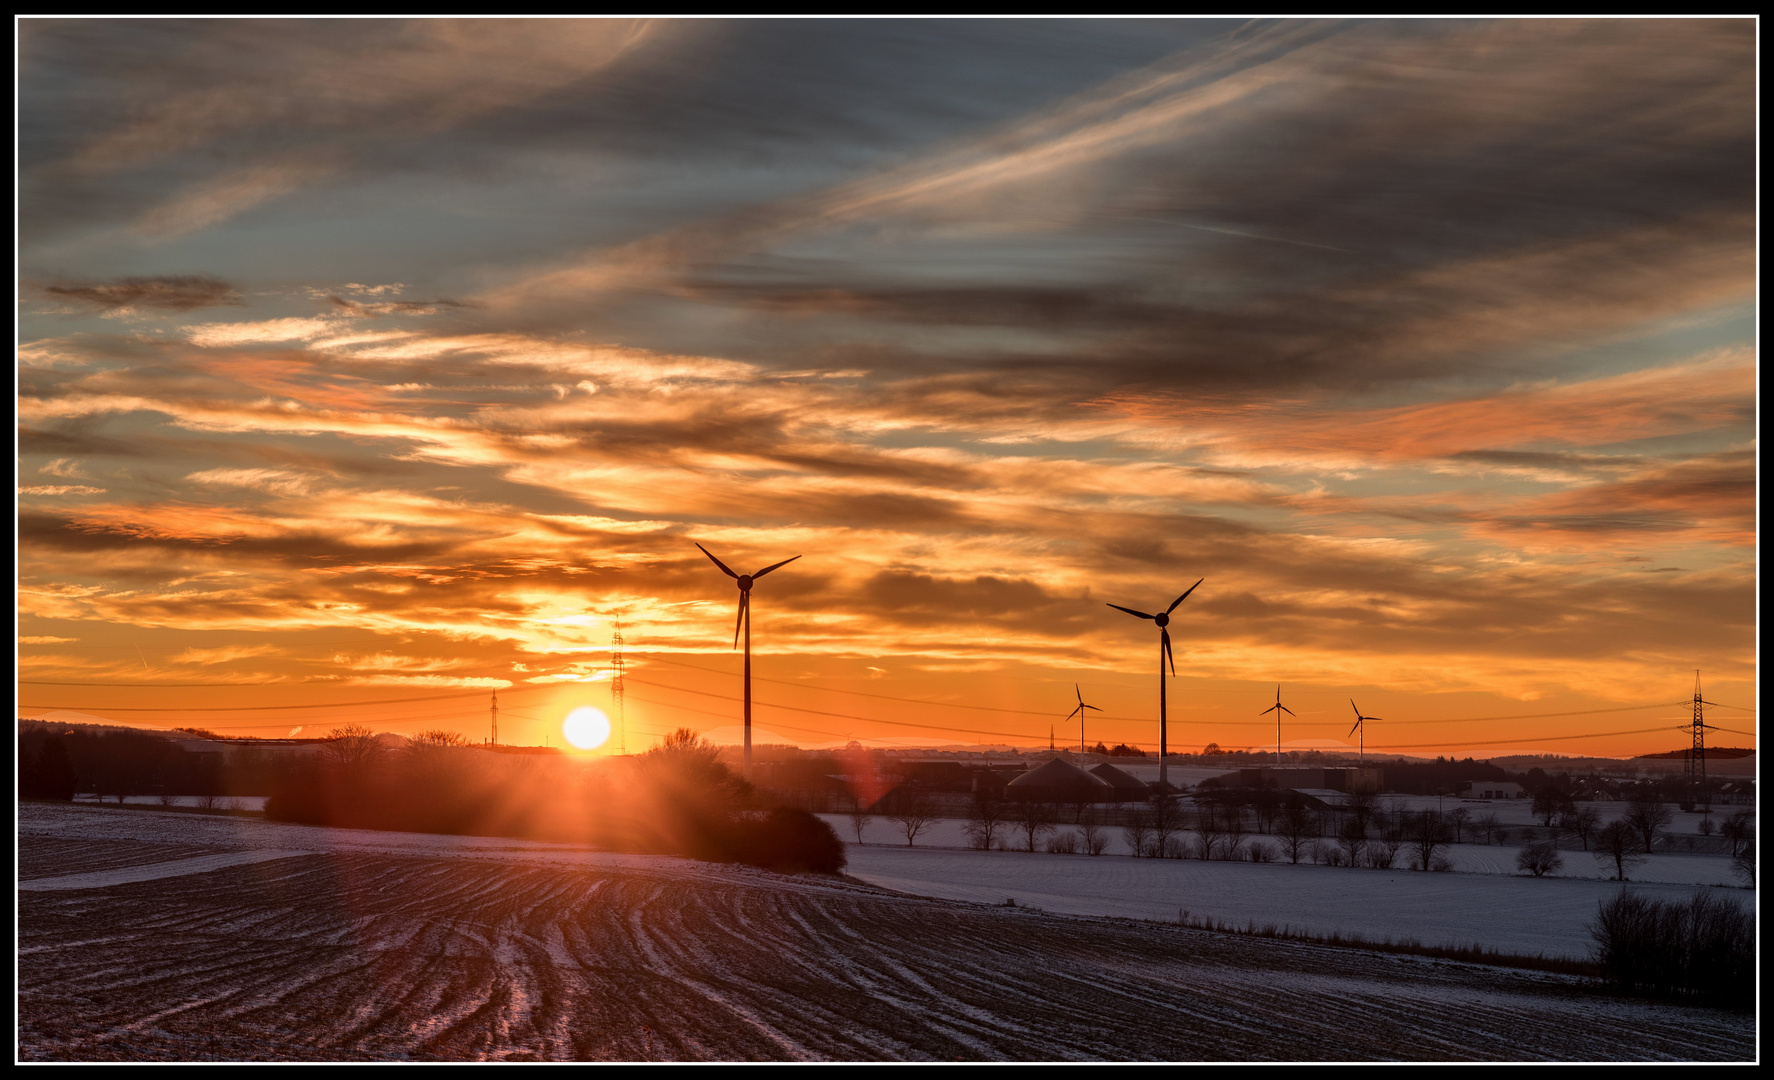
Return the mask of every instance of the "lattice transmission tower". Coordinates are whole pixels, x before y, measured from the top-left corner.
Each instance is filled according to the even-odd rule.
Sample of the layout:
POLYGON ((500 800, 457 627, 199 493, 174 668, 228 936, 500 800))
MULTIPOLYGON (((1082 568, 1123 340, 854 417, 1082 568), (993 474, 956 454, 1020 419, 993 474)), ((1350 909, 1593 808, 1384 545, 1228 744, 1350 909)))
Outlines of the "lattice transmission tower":
POLYGON ((496 690, 492 694, 490 725, 490 733, 489 744, 497 745, 498 739, 497 724, 499 711, 496 690))
POLYGON ((1701 689, 1700 673, 1697 669, 1692 702, 1692 717, 1690 725, 1692 742, 1687 761, 1686 778, 1690 799, 1697 805, 1710 806, 1710 793, 1708 789, 1705 760, 1705 731, 1712 727, 1704 722, 1703 710, 1705 706, 1717 704, 1704 700, 1701 689))

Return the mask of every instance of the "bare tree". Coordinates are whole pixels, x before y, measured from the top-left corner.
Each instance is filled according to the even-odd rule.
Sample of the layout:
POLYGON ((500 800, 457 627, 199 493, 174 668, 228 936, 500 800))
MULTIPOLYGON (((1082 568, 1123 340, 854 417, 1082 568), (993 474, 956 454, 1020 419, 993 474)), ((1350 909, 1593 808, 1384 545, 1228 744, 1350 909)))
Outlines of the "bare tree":
POLYGON ((471 745, 470 740, 459 732, 440 729, 427 729, 417 733, 409 739, 409 747, 461 748, 471 745))
POLYGON ((989 850, 996 846, 998 830, 1005 825, 1005 808, 998 792, 993 788, 982 786, 973 793, 969 811, 969 817, 964 829, 972 847, 979 850, 989 850))
POLYGON ((1753 844, 1754 834, 1754 815, 1748 810, 1742 810, 1732 815, 1720 824, 1719 832, 1732 843, 1731 853, 1733 858, 1737 857, 1746 843, 1753 844))
POLYGON ((1543 826, 1550 827, 1553 819, 1569 811, 1573 805, 1571 797, 1562 784, 1555 780, 1549 780, 1534 792, 1532 803, 1532 813, 1541 818, 1543 826))
POLYGON ((360 778, 369 771, 381 760, 386 748, 371 729, 361 724, 352 723, 332 729, 320 748, 325 760, 342 774, 352 778, 360 778))
POLYGON ((1036 852, 1042 838, 1053 830, 1055 817, 1054 806, 1049 802, 1040 798, 1028 797, 1016 801, 1012 817, 1015 825, 1025 833, 1025 851, 1036 852))
POLYGON ((1093 856, 1100 856, 1108 845, 1108 835, 1099 823, 1095 811, 1085 811, 1079 822, 1079 837, 1086 854, 1093 856))
POLYGON ((1458 807, 1444 815, 1445 819, 1453 832, 1453 843, 1458 844, 1463 843, 1463 830, 1471 816, 1470 811, 1463 807, 1458 807))
POLYGON ((916 835, 938 817, 932 798, 918 784, 905 784, 895 790, 891 797, 888 817, 897 824, 906 836, 908 848, 914 845, 916 835))
POLYGON ((1251 800, 1257 829, 1260 833, 1267 834, 1272 832, 1283 805, 1283 794, 1272 787, 1266 787, 1255 792, 1251 800))
POLYGON ((1755 888, 1756 870, 1754 845, 1752 840, 1749 844, 1745 845, 1732 856, 1732 873, 1749 888, 1755 888))
POLYGON ((1530 873, 1537 878, 1561 868, 1563 864, 1562 857, 1551 842, 1541 842, 1525 845, 1518 853, 1516 861, 1517 869, 1530 873))
POLYGON ((1624 820, 1616 820, 1599 829, 1595 836, 1594 859, 1603 866, 1612 863, 1616 872, 1614 880, 1626 881, 1626 870, 1643 862, 1645 857, 1636 850, 1636 837, 1633 829, 1624 820))
POLYGON ((1340 864, 1353 867, 1361 865, 1367 844, 1366 832, 1359 818, 1350 814, 1344 821, 1338 837, 1342 858, 1340 864))
POLYGON ((1282 842, 1282 849, 1292 863, 1299 863, 1302 855, 1306 853, 1311 840, 1319 834, 1320 826, 1318 818, 1307 806, 1303 797, 1296 792, 1290 792, 1278 816, 1278 832, 1282 842))
POLYGON ((1565 812, 1559 822, 1560 826, 1578 837, 1585 851, 1589 850, 1589 845, 1599 826, 1599 812, 1591 805, 1574 806, 1565 812))
POLYGON ((860 795, 853 794, 851 808, 847 813, 857 844, 861 845, 864 841, 864 833, 867 825, 873 814, 873 808, 868 804, 864 802, 860 795))
POLYGON ((1140 857, 1146 854, 1150 833, 1147 810, 1143 807, 1135 805, 1125 812, 1122 830, 1124 839, 1133 857, 1140 857))
POLYGON ((1654 791, 1642 791, 1634 794, 1628 801, 1628 807, 1623 819, 1636 834, 1642 838, 1644 850, 1648 855, 1652 850, 1656 834, 1668 826, 1673 819, 1673 812, 1659 800, 1654 791))
POLYGON ((1399 855, 1405 846, 1402 836, 1396 838, 1388 834, 1376 840, 1370 840, 1363 855, 1363 865, 1375 869, 1389 869, 1395 866, 1399 855))
POLYGON ((1197 839, 1196 854, 1205 861, 1217 859, 1231 860, 1237 858, 1242 839, 1235 820, 1237 816, 1236 808, 1223 801, 1214 800, 1201 803, 1196 829, 1197 839))
POLYGON ((1409 838, 1414 863, 1419 870, 1426 872, 1431 869, 1437 850, 1446 843, 1448 830, 1437 812, 1426 810, 1413 816, 1409 838))
POLYGON ((1498 817, 1493 813, 1488 813, 1476 819, 1475 828, 1483 835, 1485 845, 1492 845, 1500 823, 1498 817))
POLYGON ((1242 800, 1234 799, 1226 802, 1222 807, 1221 826, 1225 835, 1222 844, 1222 857, 1229 861, 1236 861, 1244 858, 1245 836, 1242 800))
POLYGON ((1148 817, 1152 834, 1151 843, 1158 856, 1164 856, 1172 836, 1182 828, 1182 813, 1180 805, 1166 792, 1155 792, 1151 799, 1148 817))
POLYGON ((1377 808, 1377 800, 1373 790, 1363 787, 1348 793, 1343 809, 1355 821, 1357 830, 1365 837, 1368 830, 1368 825, 1377 808))

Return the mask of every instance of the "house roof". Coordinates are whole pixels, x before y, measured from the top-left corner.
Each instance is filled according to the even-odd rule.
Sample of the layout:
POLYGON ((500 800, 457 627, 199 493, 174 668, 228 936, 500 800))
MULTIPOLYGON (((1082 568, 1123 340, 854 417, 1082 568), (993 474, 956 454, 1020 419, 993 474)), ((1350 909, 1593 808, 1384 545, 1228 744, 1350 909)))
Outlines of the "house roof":
POLYGON ((1111 786, 1108 782, 1081 769, 1066 761, 1056 758, 1037 768, 1028 771, 1009 782, 1008 787, 1017 788, 1074 787, 1101 788, 1106 789, 1111 786))
POLYGON ((1148 790, 1148 784, 1108 763, 1102 763, 1089 770, 1089 774, 1098 778, 1117 790, 1137 790, 1143 792, 1148 790))

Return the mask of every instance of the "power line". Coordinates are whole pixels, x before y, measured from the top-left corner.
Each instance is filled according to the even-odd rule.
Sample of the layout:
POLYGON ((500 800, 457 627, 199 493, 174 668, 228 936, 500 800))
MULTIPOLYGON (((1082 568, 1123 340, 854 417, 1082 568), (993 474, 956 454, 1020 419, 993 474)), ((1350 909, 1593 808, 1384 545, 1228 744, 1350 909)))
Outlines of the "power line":
MULTIPOLYGON (((1678 730, 1665 727, 1657 727, 1648 729, 1568 735, 1526 739, 1510 739, 1481 742, 1463 742, 1458 745, 1469 746, 1510 745, 1524 743, 1540 743, 1552 741, 1565 741, 1578 739, 1597 738, 1678 730)), ((1448 742, 1429 744, 1395 745, 1376 748, 1380 750, 1427 749, 1446 747, 1448 742)))
MULTIPOLYGON (((101 709, 108 712, 233 712, 320 709, 331 709, 449 699, 480 698, 489 690, 484 687, 471 692, 405 698, 301 705, 220 707, 132 707, 43 705, 19 704, 18 708, 79 711, 89 708, 101 709)), ((507 694, 554 688, 564 683, 550 683, 541 685, 505 687, 507 694)), ((73 684, 35 683, 39 685, 127 686, 133 684, 73 684)), ((255 684, 260 685, 285 686, 303 684, 255 684)))

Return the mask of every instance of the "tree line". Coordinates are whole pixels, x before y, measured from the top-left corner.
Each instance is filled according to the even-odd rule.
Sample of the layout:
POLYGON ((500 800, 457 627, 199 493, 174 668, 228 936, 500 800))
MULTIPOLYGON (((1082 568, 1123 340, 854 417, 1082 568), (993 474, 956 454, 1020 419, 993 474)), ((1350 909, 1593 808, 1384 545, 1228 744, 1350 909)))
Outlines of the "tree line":
POLYGON ((522 838, 584 844, 606 850, 675 854, 719 862, 738 862, 786 872, 836 873, 845 864, 843 845, 828 825, 802 809, 768 805, 721 761, 719 749, 685 728, 671 733, 656 747, 636 757, 589 763, 557 757, 486 754, 452 731, 422 731, 397 750, 389 747, 366 728, 349 725, 334 729, 313 759, 283 777, 266 802, 266 818, 314 825, 522 838))

